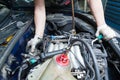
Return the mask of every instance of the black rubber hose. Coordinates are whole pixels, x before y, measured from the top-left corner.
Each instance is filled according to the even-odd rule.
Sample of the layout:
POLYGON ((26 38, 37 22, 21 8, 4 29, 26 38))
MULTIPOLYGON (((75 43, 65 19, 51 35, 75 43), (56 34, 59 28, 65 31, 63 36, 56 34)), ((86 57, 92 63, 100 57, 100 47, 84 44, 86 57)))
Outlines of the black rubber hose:
POLYGON ((73 44, 77 41, 81 42, 86 46, 90 53, 94 63, 94 66, 96 75, 96 79, 99 80, 100 80, 100 75, 98 67, 96 58, 94 53, 91 47, 88 43, 83 41, 84 40, 78 39, 74 39, 73 41, 72 39, 70 43, 72 43, 68 46, 72 47, 73 44))
POLYGON ((109 80, 108 75, 108 70, 107 65, 108 67, 107 63, 108 65, 106 58, 105 61, 106 66, 104 67, 106 67, 105 70, 105 80, 109 80))
MULTIPOLYGON (((86 71, 88 71, 86 76, 85 79, 85 80, 94 80, 95 76, 95 72, 93 68, 88 62, 86 55, 87 54, 83 54, 87 52, 84 51, 85 49, 81 50, 83 51, 82 53, 82 54, 84 58, 84 60, 86 64, 89 69, 89 70, 86 71), (91 76, 92 74, 91 78, 89 75, 90 78, 88 79, 89 71, 90 69, 91 71, 91 76)), ((85 48, 83 47, 81 46, 81 48, 85 48)))
MULTIPOLYGON (((107 69, 108 65, 106 58, 104 58, 105 64, 105 80, 109 80, 108 75, 108 67, 107 69)), ((101 43, 103 50, 103 51, 105 54, 107 58, 107 53, 102 43, 101 43)))
MULTIPOLYGON (((94 80, 95 76, 95 71, 94 70, 86 60, 86 64, 87 64, 89 69, 91 70, 93 75, 90 79, 90 80, 94 80)), ((85 78, 85 80, 86 80, 86 79, 85 78)))
POLYGON ((68 48, 63 48, 65 49, 62 49, 50 52, 46 53, 42 53, 40 54, 40 58, 43 62, 44 60, 44 59, 53 57, 54 56, 58 54, 66 53, 67 49, 68 48))
POLYGON ((23 68, 22 70, 22 66, 19 70, 18 76, 18 80, 21 80, 21 75, 23 68))
POLYGON ((120 59, 120 50, 119 41, 115 38, 112 39, 108 41, 108 42, 114 50, 120 59))

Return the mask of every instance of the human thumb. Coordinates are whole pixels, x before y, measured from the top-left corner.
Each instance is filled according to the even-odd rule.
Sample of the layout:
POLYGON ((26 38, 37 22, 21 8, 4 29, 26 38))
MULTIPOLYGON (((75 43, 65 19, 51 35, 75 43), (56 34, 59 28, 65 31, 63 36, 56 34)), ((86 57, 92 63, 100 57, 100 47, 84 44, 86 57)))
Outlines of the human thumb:
POLYGON ((95 34, 96 37, 98 37, 100 33, 98 29, 95 34))

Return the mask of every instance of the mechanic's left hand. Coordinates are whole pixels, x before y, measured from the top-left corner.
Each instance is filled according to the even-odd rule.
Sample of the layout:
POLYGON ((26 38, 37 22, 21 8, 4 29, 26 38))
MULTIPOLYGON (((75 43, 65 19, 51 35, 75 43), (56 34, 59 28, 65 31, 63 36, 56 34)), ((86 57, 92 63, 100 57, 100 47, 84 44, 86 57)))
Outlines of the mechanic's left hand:
POLYGON ((35 51, 35 48, 37 44, 42 41, 42 37, 40 37, 39 35, 35 35, 34 38, 31 39, 30 41, 29 40, 26 47, 26 50, 29 50, 29 48, 30 48, 30 52, 32 52, 32 53, 35 51), (31 47, 31 48, 30 47, 31 47))
POLYGON ((109 40, 115 37, 116 37, 115 31, 106 24, 99 26, 97 28, 96 34, 95 34, 97 38, 100 34, 100 33, 104 35, 103 36, 105 40, 109 40))

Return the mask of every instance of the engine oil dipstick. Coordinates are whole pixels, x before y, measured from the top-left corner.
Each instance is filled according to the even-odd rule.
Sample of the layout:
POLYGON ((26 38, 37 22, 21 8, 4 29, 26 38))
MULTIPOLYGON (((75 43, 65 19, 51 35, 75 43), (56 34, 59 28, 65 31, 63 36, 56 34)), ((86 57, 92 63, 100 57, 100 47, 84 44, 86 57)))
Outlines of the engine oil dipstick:
POLYGON ((76 32, 75 27, 75 23, 74 16, 75 18, 74 7, 74 0, 70 0, 73 2, 71 2, 72 8, 72 29, 73 27, 72 34, 74 34, 75 36, 76 32))

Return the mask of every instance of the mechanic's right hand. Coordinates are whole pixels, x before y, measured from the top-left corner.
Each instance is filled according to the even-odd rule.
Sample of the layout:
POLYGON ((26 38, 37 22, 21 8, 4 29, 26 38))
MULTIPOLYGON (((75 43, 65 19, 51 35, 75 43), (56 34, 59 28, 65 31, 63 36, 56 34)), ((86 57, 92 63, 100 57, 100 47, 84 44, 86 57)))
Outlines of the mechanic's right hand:
POLYGON ((103 36, 105 40, 109 40, 115 37, 116 37, 116 35, 115 31, 106 24, 102 25, 97 27, 96 36, 97 37, 101 34, 103 34, 103 36))
POLYGON ((40 42, 42 41, 42 37, 38 36, 40 35, 35 35, 34 38, 33 38, 29 41, 28 41, 27 45, 27 49, 30 48, 30 52, 32 52, 32 54, 35 50, 36 45, 40 42))

